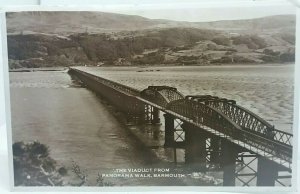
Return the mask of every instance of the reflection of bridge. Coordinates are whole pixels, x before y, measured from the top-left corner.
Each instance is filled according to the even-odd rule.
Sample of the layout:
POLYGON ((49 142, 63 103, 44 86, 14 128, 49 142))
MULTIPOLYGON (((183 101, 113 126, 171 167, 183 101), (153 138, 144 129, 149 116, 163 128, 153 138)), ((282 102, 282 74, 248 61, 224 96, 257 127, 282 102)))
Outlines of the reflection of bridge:
POLYGON ((109 102, 126 115, 128 123, 136 124, 141 123, 155 124, 160 123, 159 111, 164 112, 165 128, 165 147, 176 147, 185 148, 186 155, 185 162, 197 169, 205 170, 209 163, 217 165, 224 171, 223 176, 223 185, 234 186, 237 179, 244 185, 249 185, 251 181, 256 181, 257 186, 273 186, 277 184, 285 185, 283 179, 291 178, 290 174, 282 176, 285 172, 291 173, 292 155, 292 134, 277 130, 271 125, 263 119, 246 109, 236 104, 235 101, 208 95, 190 96, 184 96, 175 88, 164 86, 149 86, 146 90, 140 91, 132 88, 88 73, 75 68, 70 68, 69 73, 77 77, 88 87, 108 100, 109 102), (239 168, 236 167, 238 163, 243 165, 239 168))

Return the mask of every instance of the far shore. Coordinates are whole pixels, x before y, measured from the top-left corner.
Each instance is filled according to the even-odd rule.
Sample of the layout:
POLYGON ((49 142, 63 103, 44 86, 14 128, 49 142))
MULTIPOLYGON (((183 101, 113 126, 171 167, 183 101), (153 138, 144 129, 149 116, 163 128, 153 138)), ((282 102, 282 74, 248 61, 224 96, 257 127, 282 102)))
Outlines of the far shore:
MULTIPOLYGON (((291 66, 296 64, 294 63, 266 63, 262 64, 254 63, 248 63, 240 64, 242 63, 238 63, 236 64, 220 64, 200 65, 168 65, 164 64, 150 65, 143 65, 139 66, 135 65, 124 65, 120 66, 112 65, 111 66, 107 65, 100 66, 86 65, 88 66, 81 65, 80 67, 109 68, 119 68, 123 69, 124 68, 128 68, 133 69, 131 68, 144 69, 162 68, 165 69, 174 68, 178 69, 185 68, 201 68, 201 67, 205 68, 226 67, 253 67, 251 66, 260 67, 274 67, 291 66)), ((68 66, 58 66, 54 67, 45 67, 29 68, 25 68, 9 69, 9 72, 26 72, 45 71, 64 71, 68 69, 68 68, 73 66, 66 67, 68 66)))

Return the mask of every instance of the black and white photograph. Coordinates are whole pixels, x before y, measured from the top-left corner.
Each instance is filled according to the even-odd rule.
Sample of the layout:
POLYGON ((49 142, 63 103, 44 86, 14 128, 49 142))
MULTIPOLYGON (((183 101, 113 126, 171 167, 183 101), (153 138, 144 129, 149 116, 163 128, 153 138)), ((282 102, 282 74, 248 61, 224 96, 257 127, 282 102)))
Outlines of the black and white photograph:
POLYGON ((134 9, 77 11, 73 10, 50 10, 6 11, 6 23, 11 119, 11 143, 14 187, 103 187, 168 186, 225 187, 293 187, 293 175, 294 113, 295 65, 296 9, 291 3, 284 6, 220 7, 195 7, 143 9, 138 7, 134 9))

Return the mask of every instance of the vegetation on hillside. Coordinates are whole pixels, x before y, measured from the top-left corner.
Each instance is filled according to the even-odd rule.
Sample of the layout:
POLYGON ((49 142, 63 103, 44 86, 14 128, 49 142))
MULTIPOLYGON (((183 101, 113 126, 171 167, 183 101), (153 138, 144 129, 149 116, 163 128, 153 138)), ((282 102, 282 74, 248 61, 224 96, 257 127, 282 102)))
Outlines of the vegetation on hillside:
POLYGON ((219 31, 190 28, 165 28, 165 29, 115 33, 108 33, 92 34, 84 33, 74 34, 66 37, 45 35, 41 34, 15 35, 8 36, 8 48, 10 68, 32 67, 55 66, 92 65, 152 65, 157 64, 200 65, 218 63, 271 63, 293 62, 295 53, 294 44, 294 39, 292 34, 285 35, 281 33, 272 35, 273 44, 270 44, 266 38, 261 36, 248 34, 234 35, 229 35, 219 31), (273 53, 277 53, 275 57, 273 53))

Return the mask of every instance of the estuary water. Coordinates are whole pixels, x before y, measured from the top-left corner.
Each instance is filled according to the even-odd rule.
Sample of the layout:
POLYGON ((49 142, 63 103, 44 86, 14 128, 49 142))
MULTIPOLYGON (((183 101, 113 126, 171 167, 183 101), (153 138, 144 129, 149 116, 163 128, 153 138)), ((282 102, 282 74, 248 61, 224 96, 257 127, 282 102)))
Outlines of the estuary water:
MULTIPOLYGON (((27 142, 37 140, 49 146, 51 156, 57 161, 58 165, 65 166, 71 175, 72 160, 76 162, 89 176, 88 181, 89 185, 95 185, 98 173, 110 173, 113 169, 154 167, 168 165, 154 157, 137 142, 113 114, 109 106, 99 99, 93 92, 81 87, 71 79, 66 70, 56 71, 10 72, 10 90, 12 113, 12 126, 13 142, 22 141, 27 142)), ((292 133, 294 65, 289 65, 280 66, 228 66, 206 67, 95 67, 79 67, 85 70, 95 74, 141 90, 151 85, 166 85, 175 87, 185 95, 192 94, 209 94, 236 100, 238 104, 244 106, 273 124, 279 129, 292 133)), ((174 179, 124 178, 105 179, 117 185, 206 185, 205 181, 198 180, 174 179)))
MULTIPOLYGON (((155 163, 145 150, 141 150, 133 138, 131 138, 124 128, 109 111, 94 93, 73 83, 66 71, 38 71, 34 72, 14 72, 10 73, 10 83, 12 115, 12 128, 13 142, 21 141, 28 142, 36 140, 49 146, 51 157, 57 161, 58 165, 64 166, 69 170, 68 174, 72 177, 71 167, 74 160, 80 167, 88 176, 88 185, 96 185, 97 173, 111 173, 113 169, 124 168, 135 168, 146 167, 155 164, 155 163)), ((117 185, 148 185, 173 184, 160 180, 135 179, 115 178, 108 182, 117 185)), ((70 178, 70 183, 74 180, 70 178)), ((180 184, 175 181, 174 184, 180 184)))

